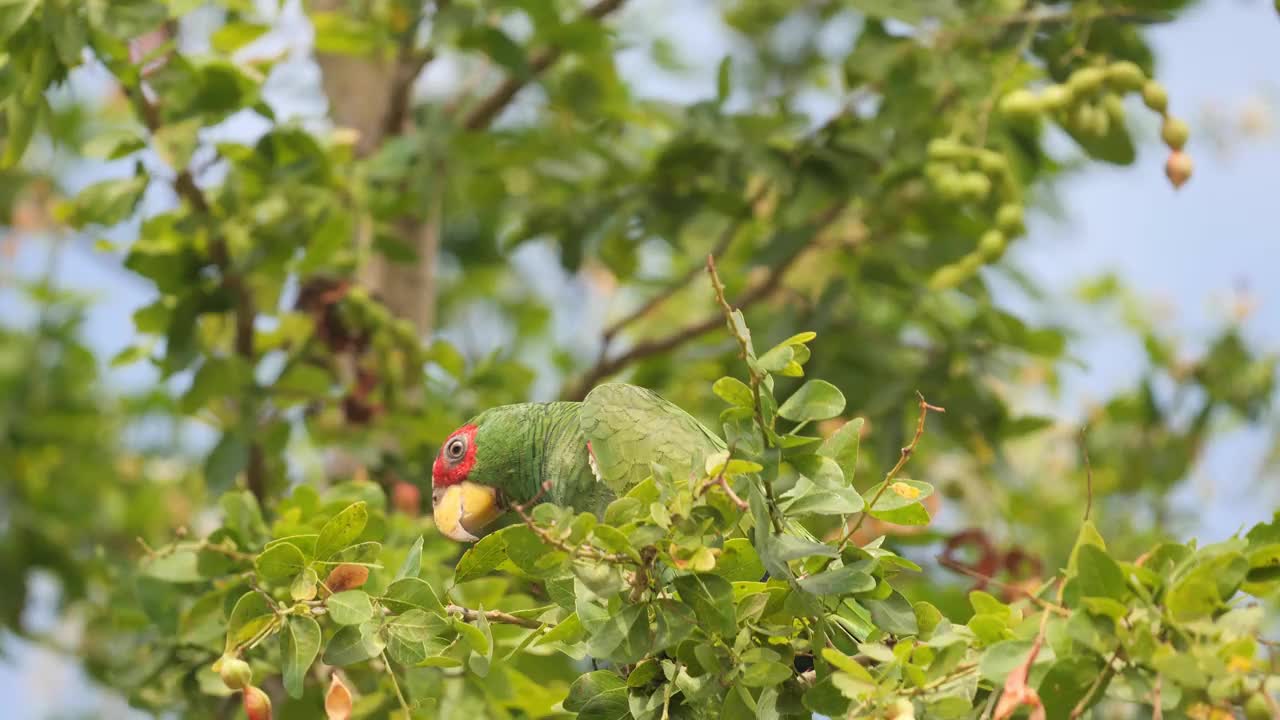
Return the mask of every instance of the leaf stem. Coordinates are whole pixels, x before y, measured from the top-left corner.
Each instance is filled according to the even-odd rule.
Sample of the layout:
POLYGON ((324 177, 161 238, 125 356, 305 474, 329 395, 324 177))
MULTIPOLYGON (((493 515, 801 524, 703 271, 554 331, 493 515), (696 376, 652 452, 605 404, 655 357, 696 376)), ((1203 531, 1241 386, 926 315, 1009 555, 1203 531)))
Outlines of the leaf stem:
POLYGON ((406 720, 412 719, 412 712, 408 702, 403 694, 390 661, 388 660, 385 649, 380 655, 391 681, 394 690, 400 705, 405 714, 406 720))
POLYGON ((850 528, 842 539, 839 545, 840 550, 844 549, 853 536, 860 528, 869 514, 893 480, 910 459, 923 435, 927 416, 930 411, 945 412, 945 408, 929 404, 921 394, 917 392, 918 401, 920 410, 914 435, 909 444, 901 449, 900 456, 897 462, 887 474, 879 489, 860 514, 854 525, 850 528))

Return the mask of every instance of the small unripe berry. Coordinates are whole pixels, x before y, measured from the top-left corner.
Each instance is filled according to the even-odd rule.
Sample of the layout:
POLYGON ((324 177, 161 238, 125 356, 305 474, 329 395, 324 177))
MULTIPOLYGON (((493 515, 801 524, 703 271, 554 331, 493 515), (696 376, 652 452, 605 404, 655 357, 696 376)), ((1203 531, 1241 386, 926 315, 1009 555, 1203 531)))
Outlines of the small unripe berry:
POLYGON ((1000 175, 1007 171, 1008 167, 1008 162, 1005 156, 998 152, 984 149, 979 152, 978 159, 978 164, 981 170, 990 177, 1000 175))
POLYGON ((981 236, 978 247, 978 251, 985 260, 992 261, 1001 257, 1005 251, 1007 238, 1004 233, 997 229, 992 229, 987 231, 981 236))
POLYGON ((967 172, 962 175, 961 180, 964 198, 975 201, 979 201, 985 199, 991 192, 992 184, 989 178, 985 175, 979 172, 967 172))
POLYGON ((1041 96, 1040 100, 1042 104, 1047 110, 1054 111, 1062 110, 1070 106, 1074 100, 1074 96, 1071 90, 1067 86, 1061 85, 1052 85, 1045 88, 1041 96))
POLYGON ((1119 95, 1109 94, 1102 98, 1102 106, 1110 121, 1122 126, 1125 122, 1126 112, 1123 100, 1119 95))
POLYGON ((270 698, 263 690, 254 686, 247 686, 242 693, 242 701, 244 710, 248 720, 271 720, 272 710, 270 698))
POLYGON ((1143 100, 1147 107, 1156 112, 1161 113, 1167 112, 1168 100, 1167 92, 1163 86, 1157 81, 1151 80, 1145 83, 1142 90, 1143 100))
POLYGON ((953 288, 959 285, 972 274, 957 264, 952 264, 941 267, 933 273, 928 282, 929 288, 933 290, 944 290, 953 288))
POLYGON ((1022 205, 1012 203, 1008 203, 1001 206, 998 210, 996 216, 996 223, 998 228, 1008 235, 1016 235, 1021 233, 1024 229, 1024 209, 1022 205))
POLYGON ((927 148, 927 153, 930 160, 949 160, 953 161, 966 157, 966 148, 960 143, 954 140, 946 138, 935 138, 928 143, 927 148))
MULTIPOLYGON (((1244 711, 1246 720, 1268 720, 1272 719, 1272 714, 1268 703, 1262 692, 1256 692, 1247 699, 1244 705, 1244 711)), ((1280 0, 1277 0, 1278 8, 1280 10, 1280 0)))
POLYGON ((943 178, 938 184, 938 193, 944 200, 953 201, 963 200, 967 195, 967 185, 963 177, 957 172, 943 178))
POLYGON ((1039 113, 1041 109, 1040 103, 1033 93, 1025 89, 1018 89, 1004 96, 1000 102, 999 107, 1003 115, 1015 120, 1030 120, 1035 118, 1039 113))
POLYGON ((1181 151, 1173 151, 1169 156, 1166 163, 1166 174, 1175 189, 1179 188, 1189 180, 1193 171, 1193 164, 1190 156, 1181 151))
POLYGON ((1111 64, 1106 71, 1108 82, 1118 89, 1125 91, 1133 91, 1141 89, 1146 81, 1146 75, 1137 64, 1129 61, 1120 61, 1111 64))
POLYGON ((1091 93, 1099 89, 1106 78, 1106 74, 1103 69, 1096 67, 1087 67, 1074 71, 1067 80, 1067 84, 1075 94, 1082 95, 1091 93))
POLYGON ((1164 120, 1161 131, 1161 137, 1168 147, 1172 150, 1178 151, 1184 148, 1189 136, 1189 128, 1185 122, 1178 118, 1171 116, 1167 116, 1164 120))
POLYGON ((217 671, 225 686, 232 690, 240 690, 250 685, 252 681, 252 670, 249 664, 242 659, 229 655, 224 655, 218 662, 217 671))

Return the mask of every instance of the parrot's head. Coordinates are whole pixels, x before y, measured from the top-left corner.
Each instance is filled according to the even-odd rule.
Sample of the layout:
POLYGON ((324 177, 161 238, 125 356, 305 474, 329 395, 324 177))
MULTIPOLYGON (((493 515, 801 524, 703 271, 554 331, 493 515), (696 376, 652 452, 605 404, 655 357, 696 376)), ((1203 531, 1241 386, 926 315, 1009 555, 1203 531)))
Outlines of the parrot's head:
POLYGON ((441 446, 433 465, 433 518, 438 529, 446 536, 456 541, 469 542, 477 540, 480 532, 505 512, 505 496, 488 469, 486 446, 493 444, 501 445, 503 439, 491 437, 495 429, 487 426, 482 415, 454 431, 441 446))

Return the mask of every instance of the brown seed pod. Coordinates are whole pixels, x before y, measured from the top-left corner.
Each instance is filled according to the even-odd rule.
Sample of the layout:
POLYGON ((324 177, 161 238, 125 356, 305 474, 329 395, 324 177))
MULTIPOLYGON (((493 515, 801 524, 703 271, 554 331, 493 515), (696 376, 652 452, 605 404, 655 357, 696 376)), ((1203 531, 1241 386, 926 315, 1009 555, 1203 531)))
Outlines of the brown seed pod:
POLYGON ((333 594, 360 587, 366 582, 369 576, 369 569, 365 566, 350 564, 341 564, 334 568, 327 577, 324 584, 333 594))
POLYGON ((270 697, 260 688, 253 686, 247 686, 242 692, 242 701, 244 710, 248 720, 272 720, 272 709, 270 697))
POLYGON ((342 681, 336 671, 331 675, 331 682, 325 697, 325 711, 327 720, 348 720, 351 714, 353 704, 351 691, 342 681))
POLYGON ((1193 172, 1193 164, 1189 155, 1179 150, 1174 150, 1169 156, 1166 162, 1165 173, 1176 190, 1189 180, 1193 172))

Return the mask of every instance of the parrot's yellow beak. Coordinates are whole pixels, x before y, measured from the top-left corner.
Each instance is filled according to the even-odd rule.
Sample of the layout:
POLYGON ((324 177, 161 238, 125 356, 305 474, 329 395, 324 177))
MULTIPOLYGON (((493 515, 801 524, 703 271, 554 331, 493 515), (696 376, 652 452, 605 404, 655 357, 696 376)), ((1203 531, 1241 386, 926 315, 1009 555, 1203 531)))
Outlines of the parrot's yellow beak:
POLYGON ((458 542, 473 542, 478 540, 476 533, 503 514, 498 499, 498 491, 491 487, 464 481, 446 487, 433 489, 433 517, 438 530, 447 537, 458 542))

